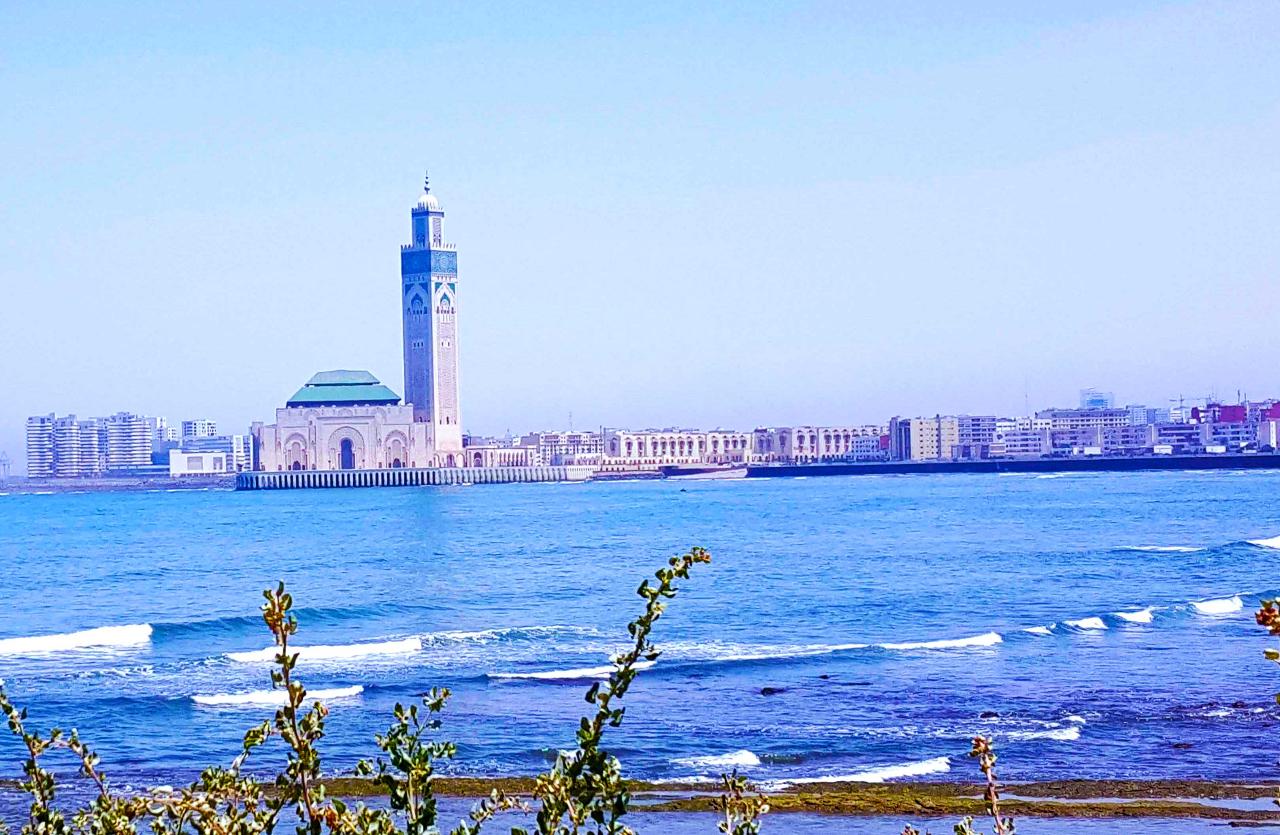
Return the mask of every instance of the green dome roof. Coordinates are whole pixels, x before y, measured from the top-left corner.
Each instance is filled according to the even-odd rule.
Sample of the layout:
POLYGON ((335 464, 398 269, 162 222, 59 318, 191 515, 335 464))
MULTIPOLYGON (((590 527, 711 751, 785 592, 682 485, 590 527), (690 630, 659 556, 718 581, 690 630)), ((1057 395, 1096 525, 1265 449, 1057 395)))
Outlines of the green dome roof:
POLYGON ((286 402, 287 407, 341 406, 364 405, 399 405, 400 397, 366 370, 334 370, 317 373, 286 402))

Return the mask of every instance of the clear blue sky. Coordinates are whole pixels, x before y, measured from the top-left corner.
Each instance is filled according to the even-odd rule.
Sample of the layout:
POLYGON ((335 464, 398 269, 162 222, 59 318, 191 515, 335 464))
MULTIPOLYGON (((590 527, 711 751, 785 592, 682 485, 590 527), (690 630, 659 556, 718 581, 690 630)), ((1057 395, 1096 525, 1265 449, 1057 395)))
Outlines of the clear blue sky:
POLYGON ((985 3, 300 4, 5 4, 0 38, 0 448, 21 462, 25 416, 46 411, 211 416, 228 430, 265 418, 316 369, 366 367, 401 392, 398 255, 426 167, 460 252, 464 423, 481 434, 574 424, 715 426, 883 420, 896 413, 1021 413, 1024 405, 1070 404, 1084 385, 1114 390, 1122 401, 1159 403, 1176 394, 1280 395, 1276 342, 1280 331, 1280 3, 1026 2, 985 3))

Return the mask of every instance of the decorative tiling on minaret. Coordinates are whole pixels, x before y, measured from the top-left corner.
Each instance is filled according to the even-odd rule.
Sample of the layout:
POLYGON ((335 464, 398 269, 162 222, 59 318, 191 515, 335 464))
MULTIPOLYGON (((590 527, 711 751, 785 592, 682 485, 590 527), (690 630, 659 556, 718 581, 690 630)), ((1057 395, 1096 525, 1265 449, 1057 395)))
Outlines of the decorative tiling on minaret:
POLYGON ((412 211, 412 244, 402 247, 401 255, 405 391, 406 402, 413 404, 415 421, 431 424, 434 447, 439 452, 453 452, 462 450, 459 398, 459 365, 457 335, 457 280, 456 247, 443 240, 443 211, 435 195, 430 193, 429 181, 424 181, 423 192, 412 211))

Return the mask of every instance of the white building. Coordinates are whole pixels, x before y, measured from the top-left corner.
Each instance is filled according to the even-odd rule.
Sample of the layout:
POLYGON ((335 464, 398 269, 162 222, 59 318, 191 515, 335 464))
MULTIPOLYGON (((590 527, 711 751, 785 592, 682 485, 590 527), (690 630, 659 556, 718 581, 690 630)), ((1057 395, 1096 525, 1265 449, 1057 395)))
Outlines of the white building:
POLYGON ((26 424, 26 447, 27 477, 32 478, 47 478, 54 476, 54 457, 53 434, 55 418, 53 414, 28 417, 26 424))
POLYGON ((815 426, 803 425, 799 426, 760 428, 753 433, 753 453, 758 460, 791 463, 810 463, 826 461, 875 461, 886 457, 888 450, 882 450, 881 437, 887 433, 886 427, 873 425, 815 426))
POLYGON ((607 472, 621 472, 641 470, 656 470, 663 466, 686 464, 713 464, 746 463, 752 456, 752 436, 748 433, 726 430, 703 431, 690 429, 670 429, 637 431, 606 429, 603 435, 605 453, 600 469, 607 472))
POLYGON ((431 424, 414 420, 414 406, 400 403, 400 398, 368 372, 340 370, 316 373, 276 414, 275 424, 254 423, 252 431, 260 471, 374 469, 412 467, 463 466, 461 452, 438 454, 431 440, 431 424))
POLYGON ((105 427, 106 444, 104 444, 105 470, 119 472, 150 466, 153 431, 146 418, 132 413, 120 412, 100 420, 105 427))
POLYGON ((186 452, 177 449, 169 450, 169 473, 171 477, 220 475, 228 473, 228 456, 221 452, 186 452))

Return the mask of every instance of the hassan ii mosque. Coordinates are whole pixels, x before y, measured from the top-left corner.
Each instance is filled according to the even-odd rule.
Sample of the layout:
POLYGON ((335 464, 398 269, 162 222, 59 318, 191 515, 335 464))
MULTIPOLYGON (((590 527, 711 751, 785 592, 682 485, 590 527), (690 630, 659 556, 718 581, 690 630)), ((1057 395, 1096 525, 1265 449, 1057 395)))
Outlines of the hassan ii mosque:
POLYGON ((401 300, 405 402, 367 371, 334 370, 318 372, 277 411, 274 424, 255 423, 252 428, 259 473, 329 473, 333 476, 310 477, 295 486, 341 486, 349 484, 416 483, 422 481, 389 471, 373 482, 367 477, 341 478, 342 472, 530 466, 525 449, 510 448, 463 447, 459 398, 457 247, 443 240, 444 211, 427 183, 411 213, 412 243, 401 247, 401 300))

